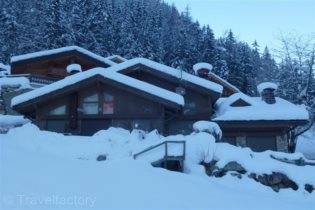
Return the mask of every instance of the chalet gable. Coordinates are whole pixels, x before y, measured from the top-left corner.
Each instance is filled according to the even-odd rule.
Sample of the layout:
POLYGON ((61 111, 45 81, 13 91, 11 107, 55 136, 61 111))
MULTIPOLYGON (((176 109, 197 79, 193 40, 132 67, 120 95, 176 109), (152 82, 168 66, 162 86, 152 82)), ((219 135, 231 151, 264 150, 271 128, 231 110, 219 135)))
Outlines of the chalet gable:
POLYGON ((243 99, 240 98, 230 104, 230 106, 235 107, 240 107, 251 106, 251 104, 243 99))
POLYGON ((83 72, 69 76, 63 79, 51 84, 34 90, 20 95, 13 98, 11 102, 12 107, 18 110, 24 107, 41 102, 51 98, 59 96, 73 92, 80 88, 81 89, 90 84, 94 84, 100 82, 113 85, 117 87, 123 88, 125 91, 134 93, 150 99, 157 102, 173 107, 179 108, 184 105, 184 100, 182 96, 177 94, 147 83, 140 81, 116 72, 108 71, 103 68, 96 68, 88 71, 83 72))
POLYGON ((11 62, 12 74, 26 74, 39 75, 58 78, 62 78, 68 75, 66 70, 67 66, 71 64, 76 63, 82 66, 83 71, 93 68, 98 67, 102 67, 106 68, 117 64, 113 61, 111 59, 105 58, 78 46, 69 46, 56 49, 42 51, 15 56, 11 57, 11 62))

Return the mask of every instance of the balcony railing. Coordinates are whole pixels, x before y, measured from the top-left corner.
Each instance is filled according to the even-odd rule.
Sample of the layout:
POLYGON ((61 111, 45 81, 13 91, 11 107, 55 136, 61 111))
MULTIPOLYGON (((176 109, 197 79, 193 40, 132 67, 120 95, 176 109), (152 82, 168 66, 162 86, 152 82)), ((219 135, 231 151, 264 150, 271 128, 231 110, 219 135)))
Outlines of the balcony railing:
POLYGON ((31 84, 36 85, 47 85, 57 81, 63 78, 54 78, 40 75, 30 74, 15 74, 11 75, 2 76, 0 77, 15 78, 20 77, 24 77, 28 78, 31 84))

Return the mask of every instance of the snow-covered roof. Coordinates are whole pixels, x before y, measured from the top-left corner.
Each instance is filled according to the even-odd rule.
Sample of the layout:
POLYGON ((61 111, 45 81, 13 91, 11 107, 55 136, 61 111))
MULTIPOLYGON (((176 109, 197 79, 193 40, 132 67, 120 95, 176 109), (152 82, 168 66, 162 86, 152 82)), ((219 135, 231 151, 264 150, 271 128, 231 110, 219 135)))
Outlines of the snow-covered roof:
POLYGON ((257 87, 258 92, 261 94, 262 93, 264 89, 270 89, 277 90, 278 87, 277 84, 270 82, 262 82, 264 83, 260 83, 257 87))
POLYGON ((11 59, 11 63, 40 57, 45 56, 53 55, 56 54, 71 51, 77 51, 79 52, 95 59, 110 66, 115 65, 116 63, 110 60, 85 49, 77 46, 66 46, 68 47, 64 47, 55 49, 47 50, 31 53, 16 56, 12 56, 11 59))
POLYGON ((3 85, 15 86, 19 86, 19 89, 24 89, 31 88, 29 79, 25 77, 1 77, 0 80, 0 90, 3 85))
POLYGON ((90 78, 94 76, 99 75, 103 77, 123 84, 140 90, 164 99, 171 102, 175 103, 179 105, 184 105, 184 98, 180 95, 175 93, 144 82, 113 71, 108 71, 104 68, 99 67, 93 69, 72 75, 51 84, 45 86, 26 93, 20 95, 13 98, 11 102, 11 107, 33 99, 52 92, 66 87, 86 79, 90 78))
POLYGON ((163 64, 158 63, 148 59, 142 58, 135 58, 126 61, 120 64, 116 64, 116 65, 109 68, 107 68, 107 70, 118 71, 118 72, 125 69, 133 66, 139 64, 141 64, 150 68, 167 74, 172 76, 183 80, 213 91, 217 92, 218 93, 222 93, 223 89, 223 87, 222 86, 218 84, 183 71, 167 66, 163 64))
POLYGON ((307 110, 301 105, 296 105, 289 102, 281 98, 276 97, 276 104, 268 104, 263 101, 260 97, 250 97, 244 94, 240 93, 236 93, 226 98, 219 98, 215 105, 216 111, 213 121, 246 121, 269 120, 308 120, 309 116, 307 110), (239 99, 241 99, 245 101, 251 105, 249 106, 234 107, 230 105, 239 99))
POLYGON ((213 66, 211 64, 203 62, 199 63, 197 63, 193 65, 193 69, 196 74, 197 74, 197 71, 201 69, 208 69, 210 72, 213 68, 213 66))

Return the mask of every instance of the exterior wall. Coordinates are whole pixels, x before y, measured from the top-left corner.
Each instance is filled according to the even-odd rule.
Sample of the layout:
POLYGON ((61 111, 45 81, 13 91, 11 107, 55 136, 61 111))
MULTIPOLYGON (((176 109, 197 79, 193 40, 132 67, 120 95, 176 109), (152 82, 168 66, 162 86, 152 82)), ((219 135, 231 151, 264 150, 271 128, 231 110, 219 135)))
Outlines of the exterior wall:
MULTIPOLYGON (((155 129, 162 133, 164 132, 163 119, 164 121, 164 107, 160 104, 149 100, 139 95, 132 94, 128 91, 108 85, 94 85, 90 88, 85 88, 62 98, 54 99, 38 106, 36 120, 38 125, 43 129, 64 133, 78 134, 83 135, 92 135, 99 130, 106 129, 112 126, 115 127, 121 127, 127 129, 137 128, 148 131, 155 129), (103 93, 104 91, 114 97, 113 110, 114 110, 112 114, 103 114, 101 111, 97 114, 86 114, 82 113, 83 97, 97 93, 103 93), (65 115, 57 116, 48 115, 49 111, 63 104, 67 105, 67 112, 65 115)), ((103 105, 100 96, 99 109, 101 109, 103 105)))
MULTIPOLYGON (((208 95, 202 94, 196 91, 189 88, 185 88, 186 93, 185 93, 184 97, 185 101, 185 106, 183 110, 183 115, 180 117, 184 118, 188 115, 188 118, 203 119, 210 119, 211 116, 213 112, 211 95, 208 95)), ((135 71, 128 73, 127 74, 127 75, 140 80, 157 86, 170 91, 175 92, 176 89, 179 85, 179 79, 178 82, 172 82, 160 77, 148 73, 145 71, 138 70, 140 71, 135 71)))
POLYGON ((67 74, 66 67, 73 62, 80 64, 83 71, 91 68, 98 67, 108 67, 108 66, 90 59, 86 56, 80 54, 76 52, 69 52, 65 53, 62 53, 45 58, 41 58, 12 63, 11 68, 11 74, 32 74, 46 76, 56 78, 64 78, 67 74))
POLYGON ((285 135, 285 128, 278 129, 274 130, 264 130, 264 126, 258 126, 253 128, 246 128, 238 129, 238 132, 232 131, 228 129, 222 128, 223 132, 222 142, 229 143, 236 146, 244 147, 248 147, 255 151, 259 152, 267 150, 280 151, 284 152, 288 152, 288 142, 287 135, 285 135))

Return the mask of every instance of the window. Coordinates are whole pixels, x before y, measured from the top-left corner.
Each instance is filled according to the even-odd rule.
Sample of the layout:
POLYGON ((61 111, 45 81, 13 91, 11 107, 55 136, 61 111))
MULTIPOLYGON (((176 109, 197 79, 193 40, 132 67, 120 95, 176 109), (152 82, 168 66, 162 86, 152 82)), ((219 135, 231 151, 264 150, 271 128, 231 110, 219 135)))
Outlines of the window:
POLYGON ((56 107, 49 111, 49 115, 65 115, 66 113, 66 105, 62 105, 57 107, 56 107))
POLYGON ((83 113, 86 114, 98 114, 99 102, 98 103, 99 99, 98 94, 95 94, 88 96, 83 99, 83 105, 82 103, 83 113))
POLYGON ((105 93, 103 95, 104 98, 103 103, 103 114, 113 114, 114 112, 114 98, 111 94, 105 93))

